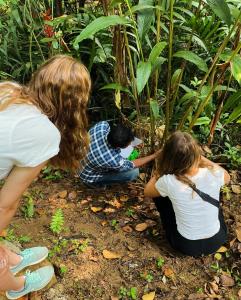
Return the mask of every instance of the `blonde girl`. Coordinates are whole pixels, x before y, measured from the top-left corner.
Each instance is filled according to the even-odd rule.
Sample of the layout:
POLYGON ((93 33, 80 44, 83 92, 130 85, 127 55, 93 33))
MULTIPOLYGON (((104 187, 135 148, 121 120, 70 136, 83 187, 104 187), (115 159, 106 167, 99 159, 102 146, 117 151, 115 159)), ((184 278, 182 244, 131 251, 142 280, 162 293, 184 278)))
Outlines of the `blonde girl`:
POLYGON ((197 143, 190 134, 178 131, 171 135, 164 146, 159 162, 159 177, 153 176, 146 186, 144 191, 145 195, 153 198, 160 215, 167 238, 172 247, 187 255, 194 256, 206 255, 214 252, 226 241, 227 235, 227 230, 220 207, 219 199, 220 189, 223 185, 229 183, 230 177, 226 170, 205 158, 201 154, 200 148, 197 143))
MULTIPOLYGON (((64 169, 77 170, 81 159, 85 156, 88 146, 86 109, 91 85, 90 75, 84 65, 71 57, 63 55, 53 57, 42 65, 33 75, 31 80, 27 86, 21 86, 17 83, 7 82, 0 83, 0 179, 6 179, 0 191, 0 232, 8 226, 16 211, 21 196, 48 161, 53 165, 64 169)), ((25 250, 18 255, 1 246, 0 251, 0 290, 7 291, 8 299, 16 299, 32 291, 36 291, 47 285, 53 274, 53 270, 49 266, 23 276, 14 275, 26 267, 41 262, 48 254, 46 247, 37 247, 25 250)))

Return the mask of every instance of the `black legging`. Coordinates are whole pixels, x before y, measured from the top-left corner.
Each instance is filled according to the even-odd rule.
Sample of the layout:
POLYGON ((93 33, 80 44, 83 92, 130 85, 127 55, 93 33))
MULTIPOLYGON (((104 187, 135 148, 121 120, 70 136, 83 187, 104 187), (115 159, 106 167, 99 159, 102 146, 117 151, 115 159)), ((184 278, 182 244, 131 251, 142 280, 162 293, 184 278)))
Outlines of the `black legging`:
POLYGON ((209 238, 196 240, 190 240, 185 238, 178 232, 176 223, 176 219, 172 204, 168 197, 158 197, 153 199, 160 216, 164 229, 166 233, 166 237, 172 247, 186 255, 195 256, 207 255, 213 253, 220 248, 220 246, 224 244, 227 239, 227 228, 225 224, 221 208, 219 209, 219 213, 220 229, 218 233, 213 236, 209 238))

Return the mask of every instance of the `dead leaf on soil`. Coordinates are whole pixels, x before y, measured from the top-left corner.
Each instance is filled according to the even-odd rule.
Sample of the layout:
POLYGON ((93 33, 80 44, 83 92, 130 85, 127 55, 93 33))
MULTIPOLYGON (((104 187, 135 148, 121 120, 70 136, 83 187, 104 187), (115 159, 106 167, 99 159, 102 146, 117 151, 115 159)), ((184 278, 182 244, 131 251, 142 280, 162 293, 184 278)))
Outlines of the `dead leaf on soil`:
POLYGON ((122 228, 122 229, 124 232, 131 233, 133 230, 131 226, 127 225, 123 227, 122 228))
POLYGON ((103 250, 103 253, 102 251, 104 258, 109 259, 117 259, 121 257, 121 255, 117 253, 106 250, 103 250))
POLYGON ((210 284, 214 292, 217 293, 219 292, 219 288, 215 281, 211 282, 210 283, 210 284))
POLYGON ((238 292, 238 296, 241 297, 241 288, 238 292))
POLYGON ((111 296, 111 300, 119 300, 119 298, 115 296, 111 296))
POLYGON ((129 199, 127 195, 121 195, 120 197, 120 201, 125 202, 129 200, 127 199, 129 199))
POLYGON ((223 274, 223 275, 220 276, 221 283, 222 285, 227 287, 231 287, 235 285, 235 281, 234 280, 231 276, 223 274))
POLYGON ((236 231, 237 238, 239 241, 240 243, 241 241, 241 227, 237 227, 239 228, 236 228, 235 232, 236 231))
POLYGON ((109 204, 119 209, 120 208, 122 207, 122 204, 116 199, 112 201, 108 201, 109 204))
POLYGON ((157 222, 153 221, 155 220, 148 219, 144 221, 146 222, 144 223, 147 223, 148 227, 153 227, 157 225, 157 222))
POLYGON ((116 210, 113 208, 105 208, 103 211, 103 212, 108 213, 114 213, 116 210))
POLYGON ((68 198, 71 200, 73 200, 77 198, 77 192, 75 191, 73 191, 69 193, 68 198))
POLYGON ((212 152, 210 148, 206 145, 203 145, 202 147, 203 151, 204 151, 209 154, 212 154, 212 152))
POLYGON ((2 230, 4 231, 0 232, 0 237, 6 237, 7 235, 7 230, 2 230))
POLYGON ((154 291, 152 292, 151 292, 142 296, 142 300, 153 300, 155 297, 155 291, 154 291))
POLYGON ((220 253, 224 253, 228 251, 228 250, 225 246, 221 246, 216 252, 220 253))
POLYGON ((172 278, 174 276, 174 272, 172 268, 168 267, 163 267, 162 269, 165 276, 169 278, 172 278))
POLYGON ((58 197, 62 198, 62 199, 66 198, 67 194, 68 194, 67 190, 64 190, 58 193, 58 197))
POLYGON ((95 213, 100 211, 104 208, 100 207, 91 207, 90 209, 94 212, 95 212, 95 213))
POLYGON ((102 226, 106 226, 108 222, 106 221, 102 221, 101 224, 102 226))
POLYGON ((139 223, 141 224, 137 224, 135 228, 135 230, 141 232, 147 229, 148 228, 148 224, 146 223, 139 223))
POLYGON ((229 244, 230 246, 231 248, 234 244, 236 240, 236 239, 235 237, 232 241, 231 240, 229 244))
POLYGON ((241 192, 240 186, 238 185, 231 185, 231 186, 233 193, 238 194, 240 194, 241 192))

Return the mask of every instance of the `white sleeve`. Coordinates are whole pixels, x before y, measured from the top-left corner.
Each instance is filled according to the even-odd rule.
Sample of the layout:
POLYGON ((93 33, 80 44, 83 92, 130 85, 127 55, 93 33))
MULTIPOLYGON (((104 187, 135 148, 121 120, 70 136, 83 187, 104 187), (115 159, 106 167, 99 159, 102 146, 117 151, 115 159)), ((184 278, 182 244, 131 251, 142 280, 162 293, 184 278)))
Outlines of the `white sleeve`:
POLYGON ((58 130, 49 120, 46 116, 42 115, 40 117, 34 118, 27 118, 17 123, 14 128, 12 132, 11 138, 12 150, 12 156, 15 161, 15 165, 21 167, 34 167, 48 160, 54 156, 58 154, 59 150, 60 138, 60 134, 58 130))
POLYGON ((215 178, 220 186, 220 187, 224 185, 225 184, 224 180, 224 176, 225 172, 223 168, 219 167, 215 167, 212 171, 211 169, 211 173, 214 173, 212 174, 216 177, 215 178))
POLYGON ((168 186, 166 182, 166 177, 165 175, 161 177, 160 177, 155 184, 155 187, 162 197, 164 197, 168 196, 168 186))

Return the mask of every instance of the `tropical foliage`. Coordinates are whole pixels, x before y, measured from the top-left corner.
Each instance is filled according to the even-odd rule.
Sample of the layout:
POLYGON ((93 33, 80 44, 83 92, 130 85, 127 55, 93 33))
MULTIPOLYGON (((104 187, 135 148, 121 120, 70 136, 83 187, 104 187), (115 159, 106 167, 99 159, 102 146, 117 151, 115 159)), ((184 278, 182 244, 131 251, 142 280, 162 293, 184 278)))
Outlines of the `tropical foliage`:
POLYGON ((173 128, 191 130, 212 142, 215 130, 223 130, 231 123, 241 123, 241 59, 240 55, 241 47, 240 35, 241 29, 241 4, 239 0, 132 0, 72 1, 42 0, 38 1, 28 0, 0 0, 0 43, 0 79, 9 78, 25 82, 41 62, 56 53, 66 53, 81 59, 88 67, 93 78, 94 88, 91 105, 92 110, 97 106, 111 108, 111 113, 105 108, 105 117, 113 116, 114 105, 116 107, 115 114, 148 132, 153 141, 156 128, 165 125, 165 138, 173 128))

